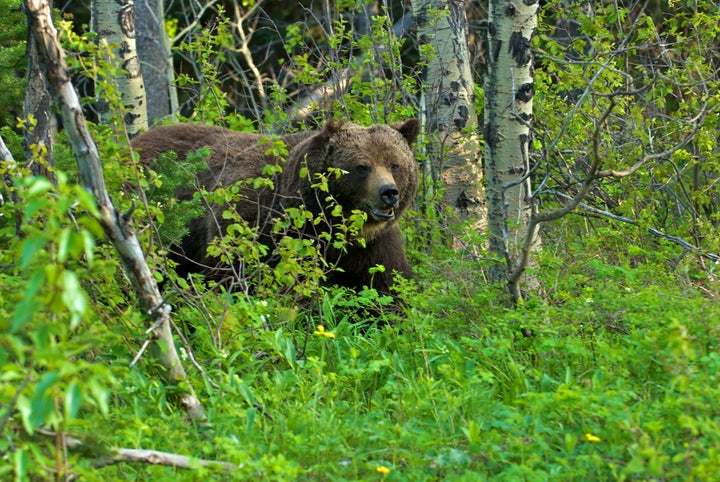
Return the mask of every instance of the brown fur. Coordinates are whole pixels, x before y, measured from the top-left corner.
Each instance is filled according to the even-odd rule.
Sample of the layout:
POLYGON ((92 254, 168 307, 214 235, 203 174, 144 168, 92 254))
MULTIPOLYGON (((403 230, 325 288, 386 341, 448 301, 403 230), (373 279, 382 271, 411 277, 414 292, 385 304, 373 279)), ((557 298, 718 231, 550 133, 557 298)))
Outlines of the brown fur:
MULTIPOLYGON (((354 209, 364 210, 368 215, 362 234, 366 241, 366 249, 353 244, 345 255, 328 248, 326 256, 329 263, 337 263, 344 272, 333 272, 330 281, 343 286, 358 288, 371 285, 380 291, 387 292, 392 282, 392 271, 396 270, 406 276, 412 275, 404 253, 397 221, 413 201, 418 185, 418 173, 411 147, 418 134, 418 120, 412 119, 402 124, 391 126, 377 125, 366 128, 351 123, 331 122, 322 129, 283 136, 289 152, 281 173, 274 178, 275 189, 245 190, 246 199, 236 205, 235 209, 242 218, 257 225, 271 244, 271 220, 288 208, 303 205, 316 215, 322 212, 321 202, 326 195, 315 192, 307 178, 300 178, 300 170, 306 161, 312 179, 314 173, 325 173, 329 167, 343 169, 347 174, 329 180, 330 192, 347 213, 354 209), (378 264, 385 265, 386 271, 371 278, 367 270, 378 264)), ((139 153, 142 162, 147 164, 164 152, 175 151, 179 159, 204 146, 212 148, 207 170, 197 174, 198 184, 209 191, 221 186, 229 186, 240 180, 261 177, 264 166, 281 162, 277 157, 264 154, 269 146, 259 143, 263 136, 256 134, 240 133, 201 124, 178 124, 152 129, 133 140, 132 145, 139 153)), ((199 266, 209 261, 205 253, 209 242, 223 232, 222 207, 209 207, 206 215, 189 226, 190 233, 182 243, 184 258, 180 260, 179 273, 202 271, 199 266)), ((190 199, 194 192, 184 189, 177 194, 182 199, 190 199)))

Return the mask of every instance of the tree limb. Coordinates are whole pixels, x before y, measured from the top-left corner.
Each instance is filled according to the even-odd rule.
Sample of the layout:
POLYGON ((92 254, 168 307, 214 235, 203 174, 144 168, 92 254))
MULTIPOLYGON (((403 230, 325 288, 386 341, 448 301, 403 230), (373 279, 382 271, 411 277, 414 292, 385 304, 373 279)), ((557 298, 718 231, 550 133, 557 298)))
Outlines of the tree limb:
POLYGON ((210 460, 196 459, 183 455, 153 450, 117 448, 113 450, 114 454, 107 458, 99 460, 93 464, 93 467, 98 468, 122 462, 138 462, 157 465, 169 466, 182 469, 194 469, 198 465, 207 468, 221 468, 227 471, 238 469, 235 465, 230 463, 210 460))
MULTIPOLYGON (((31 30, 37 41, 43 71, 48 79, 52 93, 63 117, 63 123, 76 157, 83 186, 94 195, 101 217, 100 222, 106 235, 118 252, 126 272, 153 327, 152 334, 155 355, 165 370, 165 377, 168 383, 175 384, 186 380, 187 376, 175 348, 170 327, 170 306, 164 304, 156 282, 147 264, 141 247, 130 221, 129 215, 121 215, 113 204, 107 191, 97 147, 87 127, 78 96, 72 85, 65 59, 65 53, 59 43, 56 30, 52 22, 50 8, 47 0, 25 0, 31 30)), ((200 421, 206 418, 203 410, 191 387, 187 384, 187 391, 181 395, 181 403, 193 421, 200 421)))
MULTIPOLYGON (((314 89, 293 104, 290 114, 290 121, 299 121, 307 119, 315 108, 315 106, 321 104, 336 95, 340 95, 346 92, 350 87, 354 73, 351 67, 346 67, 334 75, 334 79, 327 83, 314 89)), ((392 31, 396 37, 403 37, 409 30, 412 24, 412 13, 406 13, 403 17, 394 24, 392 31)), ((377 59, 382 52, 386 51, 388 46, 380 45, 375 53, 377 59)), ((360 57, 361 64, 364 57, 360 57)))
MULTIPOLYGON (((651 234, 681 246, 684 250, 693 252, 700 256, 712 261, 716 263, 720 263, 720 255, 710 253, 678 236, 671 235, 664 233, 658 229, 651 227, 646 228, 651 234)), ((581 202, 577 206, 586 211, 618 221, 635 226, 640 226, 640 222, 634 219, 628 217, 615 214, 606 209, 602 210, 581 202)), ((553 191, 548 191, 552 194, 570 200, 573 198, 561 192, 553 191)))
POLYGON ((244 58, 256 81, 256 86, 259 98, 261 110, 260 112, 264 112, 267 108, 267 95, 264 88, 262 75, 257 67, 252 56, 249 46, 253 33, 252 28, 246 33, 243 24, 250 16, 263 2, 263 0, 257 0, 244 16, 241 12, 241 7, 238 1, 233 4, 236 21, 236 30, 241 40, 240 44, 236 49, 244 58))
MULTIPOLYGON (((225 471, 237 470, 238 466, 232 463, 194 458, 189 456, 155 450, 141 449, 112 448, 105 454, 92 463, 92 468, 100 468, 119 463, 127 462, 132 463, 136 462, 154 465, 161 465, 190 470, 195 469, 198 465, 205 468, 223 469, 225 471)), ((60 432, 39 429, 35 432, 41 435, 56 438, 63 438, 65 448, 72 450, 88 449, 87 445, 79 439, 60 432)), ((69 480, 76 480, 80 477, 76 475, 69 480)))
POLYGON ((520 278, 526 269, 530 259, 532 245, 541 223, 557 219, 573 211, 586 196, 593 182, 598 178, 598 174, 601 163, 601 157, 599 151, 599 131, 611 114, 616 104, 612 97, 609 104, 596 126, 593 138, 593 162, 587 177, 583 182, 580 189, 567 205, 553 211, 542 213, 535 212, 530 216, 522 248, 517 262, 507 277, 508 288, 515 304, 521 299, 520 284, 520 278))
POLYGON ((697 116, 688 122, 692 125, 691 131, 686 134, 680 142, 663 151, 646 155, 628 168, 623 170, 608 169, 599 171, 595 174, 597 178, 610 177, 620 178, 629 176, 636 172, 640 167, 653 160, 667 158, 693 140, 702 125, 702 121, 710 113, 718 108, 718 105, 708 110, 708 102, 706 101, 697 116))

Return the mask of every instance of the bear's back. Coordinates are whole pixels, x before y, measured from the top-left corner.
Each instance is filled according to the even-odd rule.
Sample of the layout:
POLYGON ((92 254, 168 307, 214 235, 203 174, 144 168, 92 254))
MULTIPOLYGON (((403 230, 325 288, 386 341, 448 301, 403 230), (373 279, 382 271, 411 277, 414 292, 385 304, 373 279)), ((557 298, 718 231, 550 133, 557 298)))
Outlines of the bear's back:
MULTIPOLYGON (((270 136, 253 133, 231 131, 220 127, 193 123, 185 123, 156 127, 132 140, 131 145, 139 153, 141 165, 152 166, 154 160, 168 152, 175 152, 178 160, 183 160, 190 154, 204 147, 210 147, 210 155, 207 160, 208 170, 197 174, 197 180, 200 186, 210 191, 220 186, 229 186, 240 180, 261 177, 266 164, 278 164, 280 157, 265 153, 270 147, 270 136)), ((286 144, 288 150, 312 135, 312 132, 301 132, 280 137, 286 144)))

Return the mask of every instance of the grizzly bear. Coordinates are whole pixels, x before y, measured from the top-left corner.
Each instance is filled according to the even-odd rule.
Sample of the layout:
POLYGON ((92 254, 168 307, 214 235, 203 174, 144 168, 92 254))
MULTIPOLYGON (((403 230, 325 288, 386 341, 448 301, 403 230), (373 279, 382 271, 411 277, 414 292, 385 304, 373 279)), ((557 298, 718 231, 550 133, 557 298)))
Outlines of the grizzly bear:
MULTIPOLYGON (((197 185, 209 191, 219 187, 228 187, 239 181, 262 177, 265 166, 281 164, 281 172, 271 176, 274 187, 243 188, 243 200, 233 207, 243 219, 260 228, 261 241, 272 249, 273 236, 272 223, 288 208, 302 207, 314 214, 331 219, 333 215, 324 212, 324 203, 327 193, 319 193, 313 185, 316 173, 327 173, 330 168, 339 169, 342 175, 328 175, 328 190, 346 215, 353 210, 362 210, 367 218, 360 234, 365 241, 365 246, 355 242, 346 247, 346 251, 335 249, 330 242, 322 248, 328 265, 338 267, 328 275, 328 283, 358 289, 367 286, 388 294, 393 281, 393 270, 408 278, 412 271, 404 253, 401 235, 397 224, 399 219, 412 203, 418 189, 418 171, 412 148, 419 132, 419 120, 411 119, 401 124, 364 126, 333 120, 320 129, 281 136, 288 150, 285 160, 268 153, 268 136, 250 133, 240 133, 213 126, 194 124, 180 124, 157 127, 135 138, 131 144, 139 154, 141 163, 148 165, 163 152, 174 151, 179 160, 202 147, 209 147, 208 169, 197 174, 197 185), (370 269, 382 264, 386 270, 371 275, 370 269)), ((214 238, 223 234, 228 222, 223 220, 222 211, 228 207, 205 205, 205 215, 188 225, 189 233, 176 249, 182 255, 175 258, 179 263, 177 273, 218 271, 217 260, 207 258, 207 247, 214 238)), ((330 223, 311 226, 299 235, 319 239, 317 230, 330 229, 330 223)), ((181 200, 192 199, 193 191, 189 189, 176 193, 181 200)))

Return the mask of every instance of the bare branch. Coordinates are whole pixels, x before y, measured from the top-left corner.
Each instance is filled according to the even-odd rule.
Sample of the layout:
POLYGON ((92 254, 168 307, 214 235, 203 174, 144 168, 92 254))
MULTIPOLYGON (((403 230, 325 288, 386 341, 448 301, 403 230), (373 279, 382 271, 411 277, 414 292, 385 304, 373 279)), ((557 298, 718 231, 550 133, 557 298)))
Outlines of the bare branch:
MULTIPOLYGON (((658 229, 651 227, 646 228, 651 234, 671 242, 680 246, 685 250, 693 252, 700 256, 720 264, 720 255, 707 252, 698 246, 694 245, 680 237, 664 233, 658 229)), ((636 226, 641 226, 637 220, 623 216, 615 214, 606 209, 605 210, 599 209, 582 202, 577 206, 588 212, 602 216, 607 218, 636 226)), ((555 191, 548 191, 553 195, 570 200, 574 198, 563 193, 555 191)))
MULTIPOLYGON (((109 455, 101 457, 91 465, 95 468, 99 468, 123 462, 136 462, 159 465, 191 470, 197 468, 198 465, 205 468, 223 469, 225 471, 237 470, 238 466, 232 463, 194 458, 189 456, 154 450, 140 449, 112 448, 109 455)), ((56 438, 60 437, 63 441, 66 448, 72 450, 80 450, 87 447, 82 440, 63 433, 39 429, 35 432, 41 435, 56 438)), ((77 475, 70 480, 77 480, 77 475)))
POLYGON ((532 245, 538 229, 541 223, 557 219, 573 211, 586 196, 593 182, 598 178, 597 174, 601 163, 601 157, 599 151, 600 128, 604 125, 611 114, 616 104, 614 98, 610 98, 610 104, 606 109, 596 126, 593 138, 593 162, 587 177, 582 184, 579 190, 569 203, 559 209, 544 213, 533 213, 529 219, 523 245, 515 265, 507 278, 509 290, 516 303, 520 298, 519 282, 522 275, 527 268, 530 258, 532 245))
POLYGON ((119 448, 114 450, 115 453, 110 457, 99 461, 93 464, 94 468, 98 468, 118 463, 127 462, 138 462, 156 465, 170 466, 181 469, 195 469, 197 465, 206 468, 214 468, 223 469, 226 471, 237 470, 238 467, 231 463, 201 459, 197 459, 182 455, 154 450, 132 449, 119 448))
POLYGON ((211 0, 204 4, 201 10, 193 15, 193 21, 188 23, 186 27, 175 35, 170 41, 170 45, 173 45, 177 42, 183 38, 190 32, 196 28, 200 23, 203 16, 206 11, 211 9, 215 7, 219 0, 211 0))
POLYGON ((256 2, 245 15, 241 14, 239 2, 235 2, 234 6, 236 22, 236 30, 240 38, 241 42, 237 49, 243 56, 256 81, 256 86, 260 100, 261 112, 267 109, 267 95, 264 88, 262 75, 254 62, 249 46, 253 33, 251 29, 246 33, 243 24, 255 10, 259 8, 262 3, 262 0, 256 2))
POLYGON ((674 153, 685 146, 694 139, 702 125, 702 121, 713 111, 718 109, 717 105, 708 110, 708 103, 706 100, 699 114, 689 121, 692 126, 691 131, 686 134, 680 142, 661 152, 649 154, 645 156, 630 167, 623 170, 618 170, 610 169, 599 171, 595 174, 597 178, 611 177, 622 178, 633 174, 644 165, 650 161, 659 159, 668 158, 674 153))
MULTIPOLYGON (((337 95, 343 94, 350 86, 354 73, 350 67, 347 67, 334 74, 335 78, 329 82, 321 86, 314 89, 294 104, 290 117, 290 121, 297 121, 305 119, 312 113, 316 106, 325 102, 337 95)), ((406 35, 409 30, 412 23, 412 13, 406 13, 403 17, 394 24, 392 31, 393 35, 400 38, 406 35)), ((387 50, 387 46, 380 45, 375 53, 377 57, 383 52, 387 50)), ((363 64, 361 57, 358 63, 363 64)))

